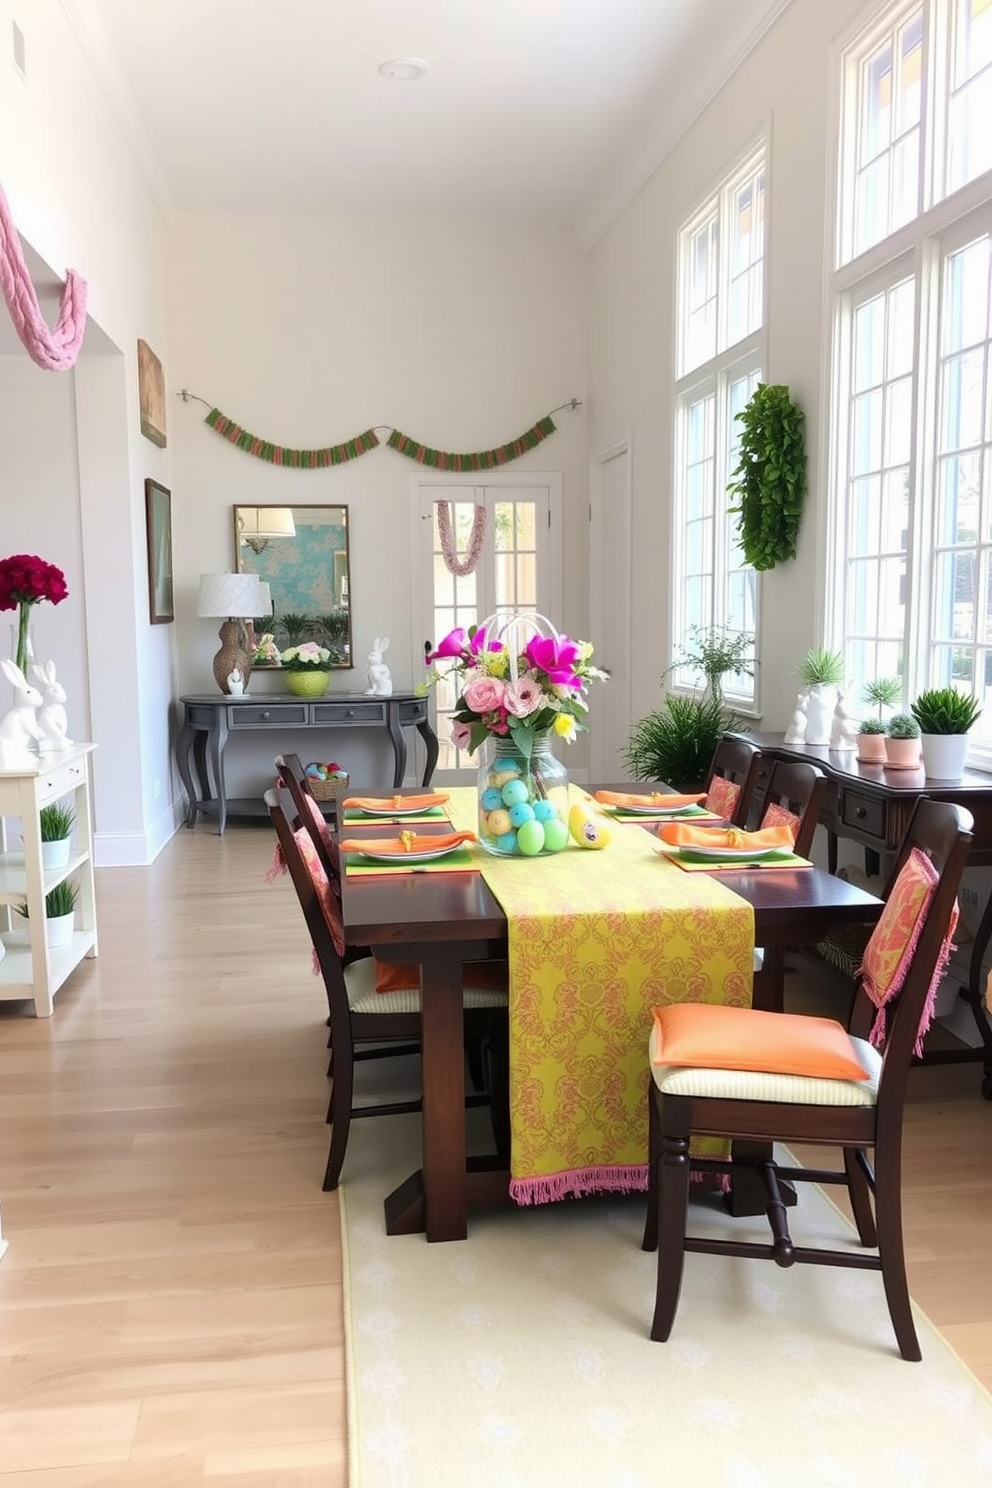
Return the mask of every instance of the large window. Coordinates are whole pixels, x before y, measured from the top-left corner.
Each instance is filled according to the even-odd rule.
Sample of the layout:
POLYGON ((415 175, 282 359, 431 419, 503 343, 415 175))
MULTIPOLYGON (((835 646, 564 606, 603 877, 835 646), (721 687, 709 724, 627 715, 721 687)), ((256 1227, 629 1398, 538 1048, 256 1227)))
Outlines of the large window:
POLYGON ((835 364, 832 427, 832 547, 843 559, 834 571, 828 629, 843 649, 856 694, 871 677, 901 677, 907 703, 926 686, 953 684, 979 699, 985 709, 973 736, 976 753, 992 762, 992 211, 988 171, 992 163, 992 0, 926 0, 889 7, 843 56, 841 108, 842 138, 838 179, 838 265, 835 275, 835 364))
MULTIPOLYGON (((753 652, 757 627, 757 575, 742 559, 726 489, 737 462, 738 427, 734 416, 743 408, 760 380, 764 291, 765 166, 763 145, 748 156, 681 229, 678 246, 678 380, 676 390, 672 630, 676 658, 698 633, 714 629, 747 636, 753 652)), ((728 700, 747 706, 754 705, 754 679, 743 675, 723 679, 728 700)), ((694 681, 691 671, 679 670, 675 682, 688 687, 694 681)))

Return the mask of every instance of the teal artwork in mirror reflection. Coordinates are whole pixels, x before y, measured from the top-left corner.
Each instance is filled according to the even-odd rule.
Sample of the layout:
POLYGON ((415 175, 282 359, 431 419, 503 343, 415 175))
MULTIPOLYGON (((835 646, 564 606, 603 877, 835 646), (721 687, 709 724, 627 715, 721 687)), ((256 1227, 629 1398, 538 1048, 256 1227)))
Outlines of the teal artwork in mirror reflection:
POLYGON ((266 507, 235 506, 234 519, 237 571, 257 574, 271 589, 273 616, 260 618, 256 633, 272 633, 279 651, 313 638, 332 652, 332 667, 353 668, 347 505, 315 505, 266 507))

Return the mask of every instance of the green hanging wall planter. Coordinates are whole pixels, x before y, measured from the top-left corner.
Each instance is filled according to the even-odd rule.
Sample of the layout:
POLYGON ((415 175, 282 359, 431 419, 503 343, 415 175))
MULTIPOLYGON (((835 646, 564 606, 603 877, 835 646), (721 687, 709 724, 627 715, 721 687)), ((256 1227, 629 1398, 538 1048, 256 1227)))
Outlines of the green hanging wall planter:
POLYGON ((738 536, 746 560, 755 570, 766 571, 794 557, 807 484, 803 410, 791 399, 787 386, 759 384, 745 408, 735 416, 741 427, 738 466, 727 489, 738 503, 728 509, 738 516, 738 536))

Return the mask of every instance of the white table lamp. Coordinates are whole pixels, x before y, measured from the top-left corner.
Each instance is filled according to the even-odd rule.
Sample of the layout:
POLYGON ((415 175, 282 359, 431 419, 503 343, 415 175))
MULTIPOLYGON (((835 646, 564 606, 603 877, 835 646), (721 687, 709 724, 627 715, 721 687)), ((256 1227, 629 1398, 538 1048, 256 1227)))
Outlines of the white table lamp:
POLYGON ((221 645, 213 660, 213 674, 222 693, 231 694, 229 679, 235 671, 239 673, 246 691, 251 669, 251 641, 246 621, 262 614, 265 608, 261 582, 256 574, 240 573, 201 574, 198 594, 197 615, 202 618, 224 618, 219 630, 221 645))

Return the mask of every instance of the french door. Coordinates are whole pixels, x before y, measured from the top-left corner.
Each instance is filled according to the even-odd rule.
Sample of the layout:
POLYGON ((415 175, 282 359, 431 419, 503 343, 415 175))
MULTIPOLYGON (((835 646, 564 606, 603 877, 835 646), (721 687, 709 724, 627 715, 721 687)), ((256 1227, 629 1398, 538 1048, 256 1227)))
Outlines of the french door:
MULTIPOLYGON (((461 476, 447 480, 433 472, 430 477, 413 477, 415 520, 418 528, 421 583, 413 587, 417 632, 427 651, 456 626, 467 629, 495 614, 501 621, 515 613, 540 613, 556 620, 560 607, 560 475, 487 473, 483 484, 470 484, 461 476), (437 504, 448 502, 458 559, 465 557, 478 506, 485 509, 485 530, 479 562, 472 573, 461 576, 450 572, 443 556, 437 504)), ((476 761, 450 744, 450 722, 458 694, 455 678, 442 677, 433 690, 440 752, 435 779, 439 784, 464 783, 475 777, 476 761)))

